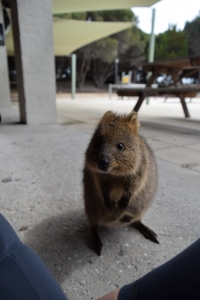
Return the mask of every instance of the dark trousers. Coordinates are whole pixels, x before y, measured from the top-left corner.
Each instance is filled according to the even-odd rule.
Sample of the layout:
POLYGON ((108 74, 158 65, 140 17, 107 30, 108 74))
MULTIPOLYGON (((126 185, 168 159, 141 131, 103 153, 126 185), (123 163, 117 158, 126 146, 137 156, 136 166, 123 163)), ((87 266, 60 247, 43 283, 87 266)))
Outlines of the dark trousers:
POLYGON ((65 300, 67 299, 58 284, 53 277, 50 272, 42 261, 37 255, 37 254, 28 247, 21 243, 21 242, 10 225, 0 213, 0 300, 65 300))
POLYGON ((159 267, 150 272, 135 282, 125 286, 121 288, 118 300, 187 300, 200 300, 200 238, 198 240, 182 252, 172 259, 159 267))

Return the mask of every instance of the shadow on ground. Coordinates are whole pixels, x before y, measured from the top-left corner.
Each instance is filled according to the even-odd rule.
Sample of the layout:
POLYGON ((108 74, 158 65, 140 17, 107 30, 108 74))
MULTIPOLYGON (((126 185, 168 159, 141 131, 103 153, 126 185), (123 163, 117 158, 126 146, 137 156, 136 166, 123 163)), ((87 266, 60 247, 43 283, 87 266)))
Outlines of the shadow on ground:
MULTIPOLYGON (((46 219, 27 232, 24 243, 36 251, 51 271, 55 277, 60 283, 75 270, 80 269, 80 271, 96 262, 100 262, 101 258, 93 251, 92 242, 89 226, 84 213, 82 209, 75 211, 68 211, 67 213, 54 216, 46 219)), ((132 232, 127 231, 134 231, 134 235, 139 235, 136 230, 129 228, 112 229, 104 226, 100 226, 99 233, 104 244, 103 253, 106 256, 117 251, 117 256, 124 256, 128 249, 124 249, 120 244, 120 242, 126 234, 130 234, 130 238, 132 236, 132 232)))

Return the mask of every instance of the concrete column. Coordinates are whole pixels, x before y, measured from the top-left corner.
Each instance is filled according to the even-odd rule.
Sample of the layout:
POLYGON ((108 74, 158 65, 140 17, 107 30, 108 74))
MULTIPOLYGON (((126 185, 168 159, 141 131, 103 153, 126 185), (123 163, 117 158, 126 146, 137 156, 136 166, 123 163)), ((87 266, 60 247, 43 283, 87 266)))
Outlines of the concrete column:
POLYGON ((43 1, 39 0, 30 1, 18 0, 10 0, 11 6, 12 22, 14 39, 15 53, 15 60, 17 72, 17 82, 20 106, 20 119, 21 123, 36 124, 56 123, 55 80, 54 51, 53 53, 53 30, 52 7, 52 0, 47 0, 43 1))
POLYGON ((9 79, 8 74, 8 69, 7 54, 5 44, 4 28, 3 17, 2 11, 1 0, 0 1, 0 23, 1 29, 0 35, 1 33, 0 49, 0 109, 3 108, 8 108, 11 106, 10 95, 9 79), (1 34, 2 33, 3 33, 3 35, 1 34))

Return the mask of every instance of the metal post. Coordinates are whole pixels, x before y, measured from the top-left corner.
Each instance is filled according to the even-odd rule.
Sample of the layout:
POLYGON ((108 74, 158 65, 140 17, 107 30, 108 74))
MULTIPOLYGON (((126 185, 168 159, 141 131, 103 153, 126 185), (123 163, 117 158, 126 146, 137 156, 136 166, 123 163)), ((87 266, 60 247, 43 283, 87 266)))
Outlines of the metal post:
POLYGON ((118 68, 119 58, 116 58, 115 61, 115 84, 119 83, 118 82, 118 68))
POLYGON ((154 29, 155 25, 155 11, 156 11, 154 7, 152 10, 152 24, 151 31, 150 40, 149 51, 148 62, 152 62, 154 61, 154 57, 155 41, 154 29))
MULTIPOLYGON (((149 45, 148 62, 152 62, 154 61, 154 57, 155 43, 155 37, 154 33, 155 21, 155 13, 156 11, 154 7, 152 10, 152 21, 151 32, 149 45)), ((149 98, 146 99, 146 104, 149 104, 149 98)), ((147 78, 149 78, 151 74, 149 72, 147 75, 147 78)))
POLYGON ((72 99, 75 99, 76 89, 76 54, 72 54, 71 57, 71 95, 72 99))
POLYGON ((109 85, 109 99, 111 99, 112 95, 112 86, 114 85, 110 84, 109 85))

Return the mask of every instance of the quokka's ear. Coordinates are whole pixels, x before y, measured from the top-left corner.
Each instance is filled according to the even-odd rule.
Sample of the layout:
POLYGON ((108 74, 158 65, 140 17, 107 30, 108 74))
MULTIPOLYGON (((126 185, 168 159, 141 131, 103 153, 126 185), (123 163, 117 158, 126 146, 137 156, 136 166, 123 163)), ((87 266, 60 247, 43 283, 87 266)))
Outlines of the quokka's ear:
POLYGON ((114 116, 114 113, 111 111, 107 111, 98 122, 97 125, 98 126, 103 125, 101 124, 107 123, 107 122, 112 120, 114 116))
POLYGON ((135 133, 139 132, 138 131, 138 127, 139 129, 140 124, 138 120, 138 116, 137 112, 134 111, 130 113, 127 117, 128 122, 134 130, 135 133))
POLYGON ((103 116, 101 120, 109 120, 114 117, 115 114, 111 111, 107 111, 103 116))

